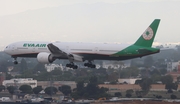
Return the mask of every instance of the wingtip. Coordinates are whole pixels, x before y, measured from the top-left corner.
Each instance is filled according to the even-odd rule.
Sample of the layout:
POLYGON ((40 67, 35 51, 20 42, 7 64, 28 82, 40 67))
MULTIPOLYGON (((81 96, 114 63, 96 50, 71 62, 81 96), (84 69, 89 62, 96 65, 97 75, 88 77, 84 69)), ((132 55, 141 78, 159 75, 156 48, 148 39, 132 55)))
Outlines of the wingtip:
POLYGON ((162 19, 155 19, 156 21, 160 21, 162 19))

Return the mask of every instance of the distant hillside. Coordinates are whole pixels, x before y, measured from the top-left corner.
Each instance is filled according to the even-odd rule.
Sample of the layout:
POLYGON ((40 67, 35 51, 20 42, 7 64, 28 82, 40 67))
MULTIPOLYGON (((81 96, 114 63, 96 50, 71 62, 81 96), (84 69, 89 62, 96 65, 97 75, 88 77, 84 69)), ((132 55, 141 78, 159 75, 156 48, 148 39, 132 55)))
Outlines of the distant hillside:
MULTIPOLYGON (((154 18, 161 17, 159 14, 160 13, 166 17, 163 21, 170 20, 166 15, 173 15, 178 13, 172 12, 173 8, 178 8, 179 7, 178 3, 177 5, 173 2, 168 2, 161 4, 161 2, 133 2, 129 3, 109 4, 104 3, 86 4, 82 4, 66 5, 57 7, 45 8, 34 10, 30 10, 16 14, 4 16, 0 16, 0 34, 1 46, 3 47, 12 42, 23 40, 35 40, 50 41, 54 40, 59 41, 95 42, 122 42, 120 43, 134 42, 154 18), (160 8, 159 5, 162 7, 170 7, 168 8, 160 8)), ((163 38, 163 40, 175 38, 167 34, 169 32, 173 33, 169 27, 165 34, 161 31, 165 29, 166 24, 163 25, 161 25, 160 32, 159 37, 156 38, 156 40, 162 40, 162 35, 166 35, 167 39, 163 38)))

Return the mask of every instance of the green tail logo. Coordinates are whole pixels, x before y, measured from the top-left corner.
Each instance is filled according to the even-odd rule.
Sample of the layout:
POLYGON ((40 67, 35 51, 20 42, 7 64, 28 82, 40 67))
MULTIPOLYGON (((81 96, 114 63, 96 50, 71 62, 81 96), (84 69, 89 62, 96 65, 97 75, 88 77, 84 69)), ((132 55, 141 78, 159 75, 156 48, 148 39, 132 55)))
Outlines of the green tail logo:
POLYGON ((143 33, 140 37, 134 44, 134 45, 146 47, 151 47, 153 42, 158 28, 160 21, 160 19, 155 19, 151 24, 143 33))
POLYGON ((153 48, 151 47, 155 37, 156 33, 157 30, 160 22, 160 19, 155 19, 150 25, 143 33, 139 38, 134 44, 129 46, 126 48, 112 55, 117 56, 129 56, 129 59, 133 57, 133 58, 138 57, 146 56, 147 55, 157 53, 159 52, 159 49, 153 48))

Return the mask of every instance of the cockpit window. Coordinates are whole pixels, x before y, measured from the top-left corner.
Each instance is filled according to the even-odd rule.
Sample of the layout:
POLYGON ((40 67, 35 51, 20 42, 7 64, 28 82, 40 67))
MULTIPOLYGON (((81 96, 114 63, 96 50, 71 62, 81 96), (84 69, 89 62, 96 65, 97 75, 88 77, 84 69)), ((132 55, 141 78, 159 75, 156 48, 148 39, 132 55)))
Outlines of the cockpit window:
POLYGON ((8 48, 8 46, 5 47, 8 48))

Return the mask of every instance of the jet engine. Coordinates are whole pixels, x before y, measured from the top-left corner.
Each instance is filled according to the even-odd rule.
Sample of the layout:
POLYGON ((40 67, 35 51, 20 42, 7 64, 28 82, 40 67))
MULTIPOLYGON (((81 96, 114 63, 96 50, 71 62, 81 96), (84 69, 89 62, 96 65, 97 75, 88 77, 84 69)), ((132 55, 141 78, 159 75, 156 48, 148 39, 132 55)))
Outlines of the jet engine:
POLYGON ((38 62, 46 64, 48 63, 52 63, 55 59, 56 58, 53 58, 52 54, 44 52, 40 52, 37 56, 37 58, 38 62))

